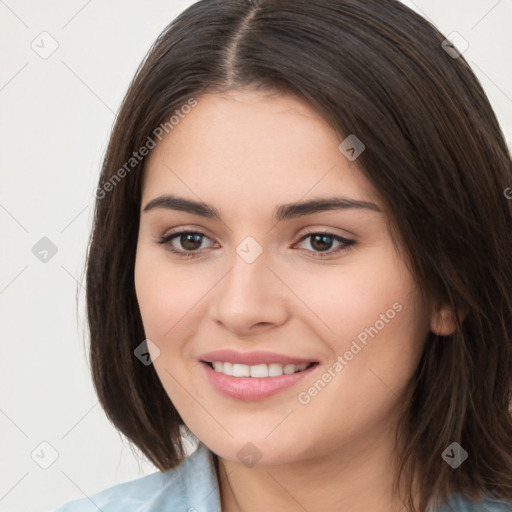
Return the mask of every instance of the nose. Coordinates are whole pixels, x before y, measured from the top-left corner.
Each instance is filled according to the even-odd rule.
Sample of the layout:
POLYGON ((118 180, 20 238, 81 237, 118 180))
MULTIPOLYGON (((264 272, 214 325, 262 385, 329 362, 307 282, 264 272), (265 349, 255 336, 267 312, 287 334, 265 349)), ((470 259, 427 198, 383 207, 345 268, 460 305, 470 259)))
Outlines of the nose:
POLYGON ((290 292, 278 277, 279 269, 272 263, 265 250, 254 261, 246 260, 235 252, 232 259, 231 269, 216 288, 216 293, 213 298, 211 309, 211 317, 216 323, 239 337, 248 336, 268 330, 284 324, 290 316, 290 292))

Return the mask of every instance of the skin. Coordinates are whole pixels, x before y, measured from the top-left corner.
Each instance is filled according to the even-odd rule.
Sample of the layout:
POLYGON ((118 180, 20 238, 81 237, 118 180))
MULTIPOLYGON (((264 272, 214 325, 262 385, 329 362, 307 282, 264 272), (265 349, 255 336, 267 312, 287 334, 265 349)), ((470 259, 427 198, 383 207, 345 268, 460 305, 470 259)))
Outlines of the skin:
POLYGON ((233 90, 225 94, 207 94, 198 99, 198 104, 150 153, 143 178, 140 227, 136 257, 135 286, 146 335, 161 352, 152 351, 154 367, 166 391, 190 430, 218 456, 222 511, 262 511, 266 510, 309 511, 341 510, 345 512, 401 510, 403 503, 391 492, 395 472, 393 436, 402 393, 416 367, 429 329, 445 335, 455 328, 445 310, 435 315, 433 306, 424 302, 414 279, 392 243, 384 201, 354 162, 349 161, 337 148, 342 139, 319 115, 293 96, 265 94, 249 90, 233 90), (224 347, 241 351, 266 350, 318 361, 320 365, 306 380, 265 400, 252 402, 225 397, 212 388, 199 361, 201 354, 224 347), (402 308, 307 405, 298 402, 298 392, 307 391, 366 328, 374 325, 397 302, 402 308), (359 209, 332 210, 277 222, 272 217, 275 208, 282 203, 338 196, 374 202, 382 212, 359 209), (166 193, 210 204, 221 212, 222 221, 164 208, 143 211, 149 200, 166 193), (189 260, 173 254, 157 241, 176 228, 205 233, 194 246, 179 236, 167 244, 182 252, 196 252, 189 260), (326 231, 356 241, 355 245, 334 253, 343 244, 328 238, 330 255, 321 259, 322 249, 312 236, 301 241, 306 233, 326 231), (235 250, 248 235, 256 239, 263 252, 249 264, 235 250), (242 464, 236 453, 250 440, 262 457, 253 467, 242 464))

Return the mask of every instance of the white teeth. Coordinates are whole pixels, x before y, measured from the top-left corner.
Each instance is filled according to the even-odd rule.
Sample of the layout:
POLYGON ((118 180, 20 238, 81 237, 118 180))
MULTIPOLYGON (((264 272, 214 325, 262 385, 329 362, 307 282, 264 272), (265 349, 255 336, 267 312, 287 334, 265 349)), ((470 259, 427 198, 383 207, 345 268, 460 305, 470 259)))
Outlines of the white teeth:
POLYGON ((294 373, 295 369, 295 365, 291 364, 288 364, 283 367, 283 372, 286 374, 290 374, 294 373))
POLYGON ((270 377, 279 376, 283 374, 283 365, 275 363, 273 363, 268 365, 268 374, 270 377))
POLYGON ((242 364, 235 364, 237 363, 233 364, 233 376, 238 377, 249 377, 250 375, 250 368, 248 365, 242 364))
POLYGON ((269 376, 269 369, 267 365, 265 364, 260 364, 258 365, 250 366, 250 376, 260 378, 269 376))
POLYGON ((223 368, 221 368, 221 370, 224 374, 232 376, 233 374, 233 363, 228 362, 224 362, 223 364, 223 368))
POLYGON ((288 364, 284 365, 276 363, 267 364, 249 365, 226 362, 219 362, 217 361, 212 363, 215 371, 231 376, 238 377, 252 377, 256 378, 277 377, 286 374, 291 374, 305 369, 309 366, 309 362, 301 365, 288 364))

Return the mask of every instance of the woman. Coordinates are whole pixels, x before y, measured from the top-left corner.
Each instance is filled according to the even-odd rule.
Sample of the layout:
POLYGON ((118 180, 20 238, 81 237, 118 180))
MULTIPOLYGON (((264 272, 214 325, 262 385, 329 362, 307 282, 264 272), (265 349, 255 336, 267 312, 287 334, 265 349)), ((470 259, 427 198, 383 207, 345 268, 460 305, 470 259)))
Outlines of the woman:
POLYGON ((395 0, 201 0, 185 11, 163 32, 140 67, 121 107, 105 158, 98 189, 95 222, 88 254, 87 299, 94 383, 102 405, 113 424, 145 454, 160 471, 63 506, 59 511, 267 511, 512 511, 511 329, 512 325, 511 203, 504 192, 512 183, 510 155, 489 102, 463 57, 432 25, 395 0), (199 441, 197 450, 185 459, 182 432, 199 441))

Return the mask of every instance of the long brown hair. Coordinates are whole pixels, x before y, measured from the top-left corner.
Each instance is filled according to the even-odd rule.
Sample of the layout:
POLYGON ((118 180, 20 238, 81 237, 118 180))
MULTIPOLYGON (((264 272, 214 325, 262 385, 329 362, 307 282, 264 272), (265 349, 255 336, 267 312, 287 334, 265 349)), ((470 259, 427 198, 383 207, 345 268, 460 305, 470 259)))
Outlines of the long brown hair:
POLYGON ((503 191, 512 185, 511 160, 505 140, 485 93, 464 58, 448 54, 442 44, 445 37, 427 21, 396 0, 200 0, 177 17, 158 38, 140 66, 122 103, 103 163, 89 248, 86 274, 88 323, 90 331, 90 362, 96 391, 110 421, 162 471, 178 465, 185 455, 179 429, 185 425, 162 386, 152 365, 145 366, 133 354, 145 337, 133 283, 144 163, 138 151, 156 140, 160 125, 170 132, 169 117, 206 92, 219 92, 242 86, 297 95, 319 112, 342 137, 354 133, 367 147, 356 162, 387 203, 395 235, 425 297, 465 314, 451 336, 428 335, 420 362, 407 390, 407 408, 397 430, 397 455, 401 468, 396 482, 405 478, 409 506, 414 510, 412 474, 418 474, 422 496, 420 506, 442 503, 450 494, 461 493, 477 499, 485 495, 512 499, 512 338, 512 203, 503 191), (470 455, 461 466, 453 470, 440 456, 453 441, 459 443, 470 455))

